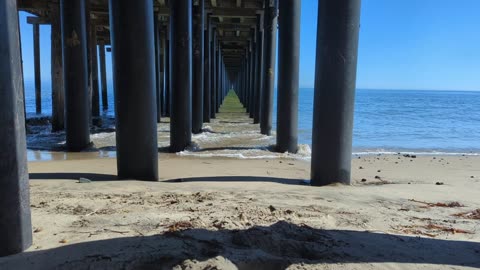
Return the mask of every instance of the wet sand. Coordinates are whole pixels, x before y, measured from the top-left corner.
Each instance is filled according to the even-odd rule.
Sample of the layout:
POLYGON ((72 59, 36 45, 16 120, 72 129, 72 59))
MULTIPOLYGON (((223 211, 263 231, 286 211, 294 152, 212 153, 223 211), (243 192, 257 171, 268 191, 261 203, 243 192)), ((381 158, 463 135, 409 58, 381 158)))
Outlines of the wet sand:
MULTIPOLYGON (((0 258, 0 269, 463 269, 480 268, 480 190, 480 156, 421 156, 387 155, 354 156, 352 160, 352 186, 334 185, 323 187, 311 187, 305 182, 311 172, 307 155, 274 154, 268 147, 274 137, 263 137, 251 131, 256 129, 242 112, 235 116, 222 114, 207 128, 208 134, 197 135, 197 146, 182 154, 161 153, 159 163, 160 179, 157 183, 116 179, 116 160, 112 158, 98 158, 96 150, 59 160, 29 162, 34 243, 26 253, 0 258), (241 118, 244 123, 220 123, 241 118), (237 136, 251 136, 260 140, 241 138, 237 136)), ((111 133, 105 132, 94 141, 97 149, 109 147, 111 133)), ((163 132, 164 124, 159 127, 159 134, 163 132)))

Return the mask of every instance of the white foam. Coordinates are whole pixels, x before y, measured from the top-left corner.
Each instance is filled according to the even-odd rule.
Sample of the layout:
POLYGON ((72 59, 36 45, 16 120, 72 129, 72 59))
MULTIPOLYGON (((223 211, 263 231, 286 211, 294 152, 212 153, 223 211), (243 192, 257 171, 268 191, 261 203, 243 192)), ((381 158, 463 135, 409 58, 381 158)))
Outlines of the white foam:
POLYGON ((116 133, 114 132, 103 132, 101 133, 92 134, 89 136, 93 139, 103 139, 111 137, 115 137, 116 133))
POLYGON ((430 152, 426 151, 422 151, 418 152, 412 151, 401 152, 383 151, 363 151, 361 152, 355 152, 351 154, 354 155, 376 155, 380 154, 385 155, 403 155, 407 154, 411 155, 426 156, 436 155, 445 156, 480 156, 480 153, 468 152, 454 152, 432 151, 430 152))
POLYGON ((270 155, 260 155, 248 156, 243 153, 222 153, 214 152, 204 153, 185 151, 181 151, 183 152, 178 152, 177 155, 182 156, 190 156, 204 158, 212 158, 217 157, 226 158, 247 159, 276 159, 281 158, 280 156, 270 155))

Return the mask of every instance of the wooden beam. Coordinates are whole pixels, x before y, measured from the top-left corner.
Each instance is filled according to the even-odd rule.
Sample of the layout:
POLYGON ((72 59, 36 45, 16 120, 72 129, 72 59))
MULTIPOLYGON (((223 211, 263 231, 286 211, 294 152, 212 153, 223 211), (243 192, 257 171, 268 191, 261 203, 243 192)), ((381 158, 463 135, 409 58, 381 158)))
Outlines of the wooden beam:
POLYGON ((247 17, 256 18, 257 13, 260 14, 260 10, 253 8, 225 8, 221 7, 223 8, 214 8, 208 11, 209 12, 211 13, 211 16, 216 17, 235 17, 233 18, 242 17, 247 17))
POLYGON ((243 41, 247 41, 251 39, 249 38, 244 37, 228 36, 229 37, 225 36, 218 36, 218 40, 223 41, 235 41, 239 42, 238 41, 242 42, 243 41))
POLYGON ((221 28, 240 29, 238 28, 245 29, 255 28, 255 23, 223 23, 213 22, 213 20, 211 24, 216 27, 221 28))
POLYGON ((40 25, 51 24, 51 20, 48 18, 44 17, 40 17, 28 16, 27 19, 27 23, 30 24, 36 24, 40 25))
POLYGON ((17 0, 17 9, 21 10, 30 9, 48 9, 48 0, 17 0))

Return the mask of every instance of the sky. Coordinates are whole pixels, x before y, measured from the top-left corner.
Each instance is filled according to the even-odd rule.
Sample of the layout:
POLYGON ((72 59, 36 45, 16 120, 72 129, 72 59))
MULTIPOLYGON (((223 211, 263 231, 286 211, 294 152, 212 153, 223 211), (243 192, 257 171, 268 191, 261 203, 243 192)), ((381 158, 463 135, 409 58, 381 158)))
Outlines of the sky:
MULTIPOLYGON (((480 7, 480 0, 362 0, 361 22, 357 74, 357 88, 370 89, 469 90, 480 90, 480 18, 478 14, 480 7)), ((314 84, 318 0, 302 0, 300 76, 300 88, 312 88, 314 84)), ((26 80, 32 80, 34 75, 33 62, 33 53, 32 26, 26 23, 26 13, 20 13, 24 75, 26 80)), ((50 81, 50 26, 42 25, 40 29, 42 81, 50 81)), ((107 53, 107 61, 108 77, 111 78, 111 62, 110 53, 107 53)))

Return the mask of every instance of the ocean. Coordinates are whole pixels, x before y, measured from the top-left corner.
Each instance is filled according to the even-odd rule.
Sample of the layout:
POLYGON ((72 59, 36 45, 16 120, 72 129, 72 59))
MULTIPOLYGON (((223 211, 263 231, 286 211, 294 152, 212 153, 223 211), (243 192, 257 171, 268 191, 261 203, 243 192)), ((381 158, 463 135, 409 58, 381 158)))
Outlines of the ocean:
MULTIPOLYGON (((443 91, 411 90, 378 90, 358 89, 356 93, 353 148, 355 153, 390 153, 403 152, 445 154, 480 154, 480 91, 443 91)), ((314 90, 310 88, 301 88, 299 94, 299 144, 311 145, 312 134, 313 98, 314 90)), ((34 81, 25 81, 27 115, 33 115, 35 111, 34 81)), ((51 114, 51 87, 49 82, 42 82, 42 107, 45 115, 51 114)), ((104 115, 113 116, 114 112, 112 84, 109 82, 109 109, 104 115)), ((276 102, 275 100, 274 113, 274 130, 276 121, 276 102)))

